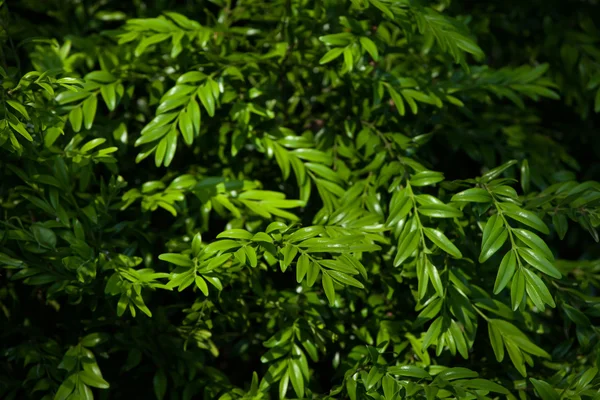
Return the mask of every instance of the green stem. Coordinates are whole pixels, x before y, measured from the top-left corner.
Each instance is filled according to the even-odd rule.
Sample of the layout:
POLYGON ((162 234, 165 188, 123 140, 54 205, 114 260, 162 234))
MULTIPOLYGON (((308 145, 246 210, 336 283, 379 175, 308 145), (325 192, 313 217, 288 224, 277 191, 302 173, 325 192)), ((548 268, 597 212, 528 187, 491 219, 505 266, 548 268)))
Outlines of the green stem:
POLYGON ((489 322, 489 318, 475 305, 473 305, 473 307, 479 315, 480 315, 488 322, 489 322))

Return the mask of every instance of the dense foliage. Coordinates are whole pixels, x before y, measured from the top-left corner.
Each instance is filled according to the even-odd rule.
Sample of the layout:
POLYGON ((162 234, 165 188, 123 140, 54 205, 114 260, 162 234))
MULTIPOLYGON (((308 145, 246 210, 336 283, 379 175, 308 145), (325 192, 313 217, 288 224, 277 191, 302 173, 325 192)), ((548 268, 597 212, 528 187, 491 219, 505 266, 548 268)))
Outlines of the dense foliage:
POLYGON ((600 222, 600 144, 600 27, 593 23, 598 1, 286 0, 136 1, 23 0, 0 2, 0 330, 0 399, 265 399, 288 398, 329 399, 600 399, 600 251, 598 229, 600 222))

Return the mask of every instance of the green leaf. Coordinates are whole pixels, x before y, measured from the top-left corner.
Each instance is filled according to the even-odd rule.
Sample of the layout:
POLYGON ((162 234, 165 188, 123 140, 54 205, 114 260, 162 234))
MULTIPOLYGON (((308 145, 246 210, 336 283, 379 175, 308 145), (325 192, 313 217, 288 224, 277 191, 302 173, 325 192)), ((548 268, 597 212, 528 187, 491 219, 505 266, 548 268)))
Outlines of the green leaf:
POLYGON ((388 86, 388 91, 395 105, 398 112, 401 116, 405 116, 405 107, 404 102, 402 99, 401 95, 392 88, 388 86))
POLYGON ((408 94, 413 94, 412 92, 404 90, 401 91, 401 92, 403 96, 410 108, 412 113, 416 115, 418 111, 418 107, 417 104, 413 98, 414 97, 408 94))
POLYGON ((81 101, 89 97, 91 93, 84 91, 72 92, 67 91, 59 93, 56 97, 56 101, 62 105, 71 103, 81 101))
POLYGON ((458 248, 446 237, 444 233, 436 229, 430 228, 424 228, 424 232, 427 237, 435 244, 447 253, 451 255, 456 258, 462 258, 462 254, 458 248))
POLYGON ((36 241, 42 246, 49 248, 55 248, 57 243, 57 236, 52 230, 40 225, 36 224, 31 226, 31 230, 33 234, 36 241))
POLYGON ((526 369, 523 357, 523 355, 519 349, 515 344, 510 341, 506 341, 505 345, 510 358, 513 364, 519 373, 524 377, 528 376, 527 375, 526 369))
POLYGON ((335 182, 342 183, 342 179, 331 169, 321 164, 311 163, 305 163, 305 165, 310 171, 315 173, 321 177, 330 181, 335 182))
POLYGON ((140 57, 144 53, 147 48, 151 46, 161 42, 169 38, 171 36, 165 33, 159 33, 161 34, 156 34, 143 38, 138 44, 134 51, 134 57, 140 57))
POLYGON ((567 232, 568 228, 568 222, 566 217, 562 214, 555 213, 552 218, 552 221, 554 228, 558 235, 561 240, 563 240, 567 232))
POLYGON ((370 0, 370 3, 381 11, 389 18, 394 21, 395 17, 391 10, 382 2, 378 0, 370 0))
POLYGON ((507 389, 503 387, 496 383, 489 380, 477 378, 478 379, 472 379, 461 381, 465 387, 473 389, 489 391, 508 395, 511 393, 507 389))
POLYGON ((309 253, 320 253, 325 252, 334 253, 374 251, 375 251, 381 248, 376 245, 368 243, 362 243, 356 240, 356 236, 348 236, 342 240, 342 238, 330 239, 332 238, 312 238, 300 243, 299 246, 306 249, 309 253))
POLYGON ((310 263, 310 259, 309 256, 303 253, 298 259, 296 267, 296 279, 299 284, 303 279, 307 272, 309 268, 310 263))
POLYGON ((431 262, 427 261, 426 265, 427 269, 427 273, 433 286, 437 293, 440 298, 444 298, 444 287, 441 278, 437 269, 431 262))
POLYGON ((468 359, 468 351, 467 344, 465 340, 464 336, 460 328, 454 320, 451 320, 450 331, 454 339, 457 349, 461 355, 464 359, 468 359))
POLYGON ((373 60, 377 61, 379 57, 377 47, 373 41, 367 37, 363 36, 362 35, 359 39, 360 43, 364 50, 365 50, 370 54, 373 59, 373 60))
POLYGON ((202 104, 210 117, 213 117, 215 113, 215 100, 211 89, 206 83, 198 88, 198 96, 202 104))
POLYGON ((186 144, 190 145, 193 143, 194 135, 194 129, 190 115, 186 111, 182 111, 179 117, 178 123, 179 129, 183 137, 186 144))
POLYGON ((69 121, 72 127, 72 128, 75 132, 79 132, 81 129, 83 121, 83 115, 82 108, 80 107, 75 107, 69 114, 69 121))
POLYGON ((89 97, 84 101, 82 106, 83 118, 84 125, 87 130, 91 129, 96 114, 97 106, 97 97, 94 95, 89 97))
POLYGON ((203 276, 203 278, 217 289, 217 290, 222 291, 223 289, 222 283, 221 282, 219 278, 215 277, 207 276, 203 276))
POLYGON ((239 248, 234 254, 235 258, 241 263, 244 264, 246 264, 246 253, 243 248, 239 248))
POLYGON ((545 257, 542 251, 520 247, 517 249, 520 256, 530 265, 542 272, 554 278, 559 279, 563 276, 558 269, 549 261, 545 257))
POLYGON ((22 122, 14 123, 9 121, 9 124, 13 129, 27 140, 31 142, 33 139, 32 137, 27 130, 24 124, 20 123, 22 122))
POLYGON ((190 83, 194 83, 202 81, 207 77, 205 74, 199 71, 190 71, 183 74, 177 79, 176 83, 179 84, 190 83))
POLYGON ((196 100, 192 98, 189 103, 186 111, 190 118, 193 128, 194 137, 198 137, 200 133, 201 123, 201 115, 200 108, 196 100))
POLYGON ((468 202, 483 203, 487 203, 492 201, 492 196, 484 189, 476 188, 472 188, 458 193, 453 196, 451 200, 453 202, 468 202))
POLYGON ((77 374, 72 374, 61 384, 56 393, 53 400, 66 400, 71 394, 75 390, 77 379, 78 379, 77 374))
POLYGON ((192 241, 192 252, 193 256, 198 256, 201 250, 202 241, 202 237, 200 233, 196 233, 193 238, 192 241))
POLYGON ((6 102, 9 105, 18 112, 29 121, 30 117, 26 109, 22 104, 17 102, 13 100, 7 99, 6 102))
POLYGON ((324 232, 323 226, 315 225, 317 226, 312 226, 299 229, 287 237, 287 240, 292 243, 303 241, 310 238, 315 237, 324 232))
POLYGON ((479 262, 482 263, 486 261, 502 247, 508 237, 508 233, 501 218, 495 213, 488 221, 485 226, 483 233, 481 252, 479 258, 479 262))
POLYGON ((559 400, 560 396, 558 394, 546 381, 539 380, 532 378, 528 379, 533 385, 539 397, 543 400, 559 400))
POLYGON ((426 333, 422 344, 424 350, 439 337, 441 330, 443 322, 443 317, 440 316, 431 324, 426 333))
POLYGON ((312 287, 316 281, 320 271, 320 269, 316 263, 312 262, 311 261, 308 265, 307 278, 307 283, 309 287, 312 287))
POLYGON ((162 126, 157 128, 144 132, 136 141, 134 145, 137 146, 159 140, 167 134, 170 130, 172 126, 162 126))
POLYGON ((356 271, 365 279, 367 279, 367 271, 364 265, 358 259, 353 256, 345 255, 347 254, 342 254, 338 259, 341 263, 345 263, 351 266, 352 270, 356 271))
POLYGON ((521 187, 526 194, 529 190, 530 186, 530 171, 529 164, 527 159, 526 159, 522 161, 521 166, 521 187))
POLYGON ((338 33, 322 36, 318 39, 327 45, 345 46, 350 43, 348 42, 353 39, 353 35, 347 31, 342 33, 338 33))
POLYGON ((578 380, 576 386, 576 390, 584 390, 591 382, 596 376, 598 373, 598 369, 597 367, 594 367, 587 369, 581 376, 578 380))
POLYGON ((170 288, 178 287, 179 293, 194 283, 194 271, 191 269, 179 274, 173 274, 174 277, 171 279, 167 285, 170 288))
POLYGON ((344 48, 333 48, 323 55, 323 57, 319 60, 319 64, 323 65, 328 63, 334 60, 343 54, 344 48))
POLYGON ((554 256, 551 250, 546 244, 539 236, 532 232, 527 230, 521 229, 513 229, 512 232, 531 249, 535 251, 542 253, 549 261, 554 261, 554 256))
POLYGON ((52 127, 47 129, 44 136, 44 144, 46 148, 52 147, 51 146, 55 143, 59 136, 64 134, 64 131, 60 128, 56 127, 52 127))
POLYGON ((109 383, 102 378, 102 377, 85 370, 78 372, 79 378, 86 384, 93 387, 102 389, 106 389, 110 387, 109 383))
POLYGON ((335 292, 332 278, 328 275, 328 273, 324 271, 322 274, 322 282, 323 288, 331 306, 333 306, 335 302, 335 292))
POLYGON ((448 368, 439 373, 436 378, 440 378, 449 381, 460 379, 473 378, 477 378, 478 374, 470 369, 459 367, 453 368, 448 368))
MULTIPOLYGON (((533 290, 536 294, 538 298, 546 304, 550 305, 551 307, 555 307, 555 302, 547 287, 541 279, 533 272, 526 269, 525 268, 524 273, 526 278, 528 293, 533 290)), ((543 311, 543 305, 541 308, 543 311)))
POLYGON ((261 357, 261 362, 264 363, 272 362, 273 361, 279 359, 284 356, 288 354, 290 350, 290 346, 288 345, 284 345, 286 346, 282 346, 274 347, 261 357))
POLYGON ((372 389, 376 384, 380 382, 384 375, 384 371, 378 367, 377 366, 373 366, 370 370, 365 383, 365 389, 368 391, 372 389))
POLYGON ((437 218, 459 218, 463 215, 461 211, 455 208, 448 205, 442 204, 432 204, 430 205, 424 205, 419 207, 418 210, 419 213, 430 217, 437 218))
POLYGON ((584 313, 568 304, 564 303, 562 305, 563 310, 568 318, 576 324, 576 325, 584 327, 590 327, 590 321, 588 317, 584 313))
POLYGON ((249 232, 243 229, 229 229, 229 230, 219 233, 217 236, 218 239, 226 238, 233 239, 251 240, 254 236, 249 232))
POLYGON ((181 254, 173 253, 165 253, 158 256, 160 260, 168 262, 175 265, 186 267, 192 267, 193 263, 189 256, 181 254))
POLYGON ((406 237, 402 241, 398 243, 398 247, 396 255, 394 261, 394 266, 397 267, 403 263, 407 259, 411 256, 418 246, 420 237, 419 233, 416 229, 409 232, 406 237))
POLYGON ((221 252, 241 247, 243 243, 233 240, 219 240, 209 244, 209 245, 204 248, 204 252, 208 254, 216 253, 217 252, 221 252))
POLYGON ((115 84, 105 85, 101 86, 100 92, 107 107, 110 111, 114 111, 117 103, 116 86, 115 84))
POLYGON ((502 362, 504 358, 504 346, 501 333, 498 329, 492 322, 488 322, 488 331, 490 342, 496 358, 497 362, 502 362))
POLYGON ((495 283, 494 288, 494 294, 500 293, 506 286, 510 280, 513 276, 516 269, 517 263, 515 253, 511 250, 505 254, 502 260, 497 274, 495 283))
POLYGON ((166 148, 164 158, 164 166, 167 167, 169 166, 174 158, 177 148, 177 135, 176 130, 172 129, 168 134, 166 138, 166 148))
POLYGON ((305 389, 304 384, 304 380, 299 363, 295 360, 289 359, 288 362, 288 372, 291 382, 295 392, 299 398, 303 398, 305 389))
POLYGON ((331 165, 332 161, 332 157, 328 154, 324 152, 315 149, 301 148, 292 151, 293 154, 304 160, 323 164, 327 165, 331 165))
POLYGON ((344 285, 347 285, 356 287, 362 289, 364 288, 364 285, 360 282, 354 278, 341 272, 329 270, 327 273, 329 276, 338 282, 344 285))
POLYGON ((200 289, 202 293, 206 296, 209 294, 208 287, 205 280, 201 277, 200 276, 196 276, 195 278, 195 282, 196 286, 200 289))
POLYGON ((504 213, 509 217, 520 222, 545 234, 549 234, 549 229, 539 217, 530 211, 524 210, 512 204, 504 203, 500 206, 504 209, 504 213))
POLYGON ((526 287, 525 289, 525 282, 526 284, 525 278, 523 274, 519 269, 513 276, 511 287, 511 302, 513 311, 517 309, 520 305, 524 299, 526 287))
POLYGON ((87 80, 95 81, 101 83, 108 84, 113 82, 117 80, 116 79, 112 74, 107 71, 99 70, 101 71, 93 71, 88 73, 84 78, 87 80))
POLYGON ((319 260, 319 264, 323 267, 343 273, 351 275, 355 275, 359 273, 352 264, 346 263, 339 260, 319 260))
POLYGON ((96 332, 98 333, 93 333, 89 334, 82 338, 80 342, 82 346, 89 347, 93 347, 98 345, 107 341, 110 337, 108 334, 102 333, 96 332))
POLYGON ((386 223, 387 227, 393 227, 397 225, 401 220, 405 218, 412 209, 413 205, 411 200, 409 196, 405 194, 393 207, 390 211, 388 219, 386 223))
POLYGON ((286 371, 280 381, 279 388, 279 397, 280 399, 284 399, 288 389, 290 377, 289 373, 286 369, 286 371))
POLYGON ((428 373, 423 369, 415 366, 409 365, 403 365, 401 366, 395 366, 387 368, 387 372, 393 375, 403 376, 421 379, 432 379, 429 373, 428 373))
POLYGON ((292 245, 288 244, 281 250, 281 252, 284 257, 282 261, 282 271, 286 271, 285 270, 292 262, 296 256, 298 252, 298 248, 292 245))
POLYGON ((409 183, 413 186, 417 186, 417 187, 433 185, 434 184, 440 182, 444 180, 443 174, 439 172, 429 171, 421 171, 411 176, 409 183))
POLYGON ((211 259, 207 265, 202 267, 197 270, 202 273, 206 273, 211 271, 216 268, 223 266, 223 264, 227 262, 231 257, 231 253, 225 253, 211 259))
POLYGON ((117 306, 117 314, 119 317, 123 315, 126 309, 129 304, 129 299, 125 293, 123 293, 120 297, 117 306))
POLYGON ((483 175, 482 174, 481 180, 484 182, 489 182, 500 175, 506 170, 516 164, 517 164, 517 160, 510 160, 502 165, 492 169, 483 175))
POLYGON ((153 386, 155 395, 158 400, 162 400, 166 394, 167 386, 167 378, 165 373, 163 369, 158 369, 155 373, 153 379, 153 386))
POLYGON ((397 385, 395 379, 387 375, 383 377, 382 381, 382 385, 384 396, 387 399, 392 399, 397 390, 397 385))
POLYGON ((245 246, 244 249, 249 264, 253 268, 257 266, 257 255, 255 249, 251 246, 245 246))
POLYGON ((264 346, 269 348, 280 347, 290 342, 292 338, 294 332, 292 328, 286 328, 286 329, 279 331, 268 340, 262 343, 264 346))

